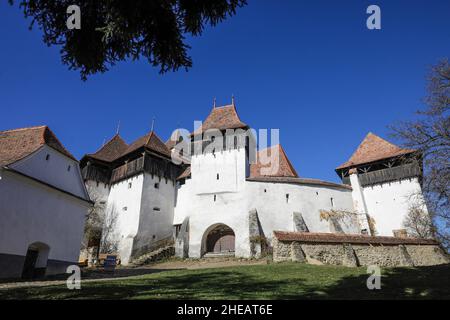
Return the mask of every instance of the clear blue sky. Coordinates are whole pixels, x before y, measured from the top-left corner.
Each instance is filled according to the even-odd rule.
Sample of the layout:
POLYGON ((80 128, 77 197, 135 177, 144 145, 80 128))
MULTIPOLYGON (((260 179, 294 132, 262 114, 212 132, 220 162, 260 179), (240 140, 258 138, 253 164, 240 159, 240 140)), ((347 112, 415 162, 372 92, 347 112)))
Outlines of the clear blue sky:
POLYGON ((150 130, 151 118, 156 116, 156 132, 165 140, 178 124, 192 130, 193 120, 203 120, 210 111, 214 95, 219 105, 230 103, 232 93, 242 120, 255 128, 279 128, 283 146, 301 176, 338 181, 333 168, 346 161, 369 130, 385 138, 389 132, 386 126, 396 121, 414 119, 414 111, 421 108, 425 90, 427 69, 440 59, 450 56, 450 1, 413 1, 409 0, 369 1, 287 1, 249 0, 249 5, 238 11, 237 15, 214 28, 208 28, 201 37, 189 39, 194 66, 191 70, 162 75, 143 61, 122 63, 112 68, 110 72, 93 76, 86 82, 81 81, 78 73, 61 64, 58 47, 47 48, 41 41, 41 32, 37 29, 30 32, 26 21, 17 7, 10 7, 4 0, 0 4, 0 130, 43 124, 49 125, 68 149, 79 158, 85 153, 92 152, 115 133, 117 122, 121 121, 121 135, 130 142, 150 130), (371 4, 380 5, 382 12, 382 31, 369 31, 366 27, 366 7, 371 4))

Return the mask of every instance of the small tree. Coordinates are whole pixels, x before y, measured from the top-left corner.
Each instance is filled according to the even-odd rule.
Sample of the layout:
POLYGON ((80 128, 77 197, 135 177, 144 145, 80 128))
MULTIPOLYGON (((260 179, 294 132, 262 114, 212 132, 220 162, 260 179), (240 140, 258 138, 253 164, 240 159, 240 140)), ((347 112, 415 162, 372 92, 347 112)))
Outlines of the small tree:
POLYGON ((117 252, 118 246, 118 242, 115 236, 115 228, 118 215, 114 205, 110 207, 108 211, 102 196, 98 193, 96 189, 87 187, 90 197, 94 204, 89 210, 86 219, 84 234, 84 238, 82 244, 82 250, 87 250, 95 248, 95 251, 88 253, 98 262, 100 253, 113 253, 117 252))
POLYGON ((103 222, 102 233, 100 244, 100 252, 105 253, 116 253, 118 250, 118 241, 116 235, 115 229, 117 221, 118 215, 117 211, 114 204, 106 215, 103 222))
MULTIPOLYGON (((393 136, 402 141, 405 147, 416 149, 422 155, 424 168, 422 189, 431 218, 435 235, 445 248, 450 248, 450 65, 447 59, 442 61, 432 68, 429 76, 428 97, 424 100, 428 108, 417 112, 419 117, 416 121, 398 123, 390 128, 393 130, 393 136)), ((421 214, 413 208, 410 220, 420 220, 421 214)))
POLYGON ((403 222, 403 226, 407 231, 408 235, 419 238, 434 238, 434 229, 432 221, 429 214, 425 209, 426 207, 424 201, 421 201, 420 195, 414 195, 415 200, 412 201, 407 214, 403 222))
POLYGON ((83 250, 87 250, 93 247, 97 247, 97 251, 94 253, 96 258, 98 259, 98 254, 99 244, 101 237, 104 220, 104 203, 100 202, 97 196, 91 194, 91 198, 94 203, 92 207, 88 211, 86 218, 84 231, 84 235, 81 248, 83 250))

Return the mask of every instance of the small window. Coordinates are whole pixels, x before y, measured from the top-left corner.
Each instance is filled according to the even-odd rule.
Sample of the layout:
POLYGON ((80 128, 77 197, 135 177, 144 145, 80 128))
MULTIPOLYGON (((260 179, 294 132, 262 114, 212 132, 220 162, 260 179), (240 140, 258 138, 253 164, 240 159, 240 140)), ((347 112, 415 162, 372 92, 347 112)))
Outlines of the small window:
POLYGON ((317 197, 319 194, 317 191, 316 193, 317 197))
POLYGON ((45 158, 45 159, 47 162, 50 158, 50 154, 47 154, 45 158))
POLYGON ((286 203, 289 203, 289 194, 286 194, 286 203))
POLYGON ((219 173, 217 173, 216 179, 219 180, 220 176, 219 177, 219 173))
POLYGON ((152 239, 156 239, 156 235, 154 235, 153 234, 152 239))
POLYGON ((67 168, 67 171, 70 172, 71 170, 71 166, 70 164, 67 168))
POLYGON ((267 193, 267 189, 264 189, 264 193, 267 193))
POLYGON ((160 211, 160 208, 158 207, 154 207, 153 210, 156 211, 160 211))
POLYGON ((155 189, 159 189, 160 186, 159 183, 155 183, 154 186, 155 189))
POLYGON ((180 224, 176 224, 178 225, 174 225, 175 235, 175 237, 179 237, 178 236, 181 230, 181 226, 183 225, 180 224))
POLYGON ((128 183, 128 189, 131 189, 132 187, 132 183, 130 183, 132 182, 128 183))
POLYGON ((126 206, 122 208, 123 211, 127 211, 127 207, 126 206))
POLYGON ((218 196, 214 195, 214 202, 216 202, 217 197, 218 196))
POLYGON ((330 198, 331 202, 331 207, 334 207, 334 199, 332 198, 330 198))

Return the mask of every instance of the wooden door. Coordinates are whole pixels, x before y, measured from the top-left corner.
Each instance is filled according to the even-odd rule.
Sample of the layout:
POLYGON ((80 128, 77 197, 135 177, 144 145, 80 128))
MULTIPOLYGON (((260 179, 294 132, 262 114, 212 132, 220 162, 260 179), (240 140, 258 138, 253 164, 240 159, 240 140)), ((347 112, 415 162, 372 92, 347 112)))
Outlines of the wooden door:
POLYGON ((230 234, 226 235, 222 235, 216 242, 214 246, 213 252, 217 253, 226 252, 234 252, 235 244, 235 236, 230 234))
POLYGON ((28 250, 25 259, 22 275, 22 278, 29 279, 33 278, 34 274, 35 267, 37 260, 39 252, 37 250, 29 249, 28 250))

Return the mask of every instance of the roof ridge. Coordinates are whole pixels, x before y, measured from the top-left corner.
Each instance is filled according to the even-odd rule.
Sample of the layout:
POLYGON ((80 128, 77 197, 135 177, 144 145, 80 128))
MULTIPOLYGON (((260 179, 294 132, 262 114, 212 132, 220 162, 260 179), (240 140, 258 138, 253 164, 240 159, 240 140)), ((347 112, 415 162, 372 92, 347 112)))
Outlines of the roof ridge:
POLYGON ((117 137, 119 137, 124 143, 128 145, 125 140, 121 137, 119 133, 115 133, 117 134, 114 134, 112 138, 111 138, 101 146, 94 152, 93 153, 89 153, 86 155, 93 155, 99 152, 103 149, 111 142, 117 137))
MULTIPOLYGON (((154 133, 154 130, 152 130, 146 135, 148 135, 147 142, 146 140, 145 147, 150 141, 150 140, 154 133)), ((156 134, 155 135, 156 137, 156 134)))
POLYGON ((239 121, 240 122, 244 124, 241 119, 238 113, 237 114, 237 109, 234 103, 230 106, 232 106, 233 111, 235 115, 239 121))
POLYGON ((46 125, 36 125, 38 126, 26 127, 14 129, 11 129, 0 131, 0 133, 15 132, 19 131, 32 130, 44 128, 49 126, 46 125))
POLYGON ((285 159, 286 157, 287 162, 290 167, 292 171, 298 179, 299 176, 296 170, 292 164, 284 149, 281 144, 278 144, 279 147, 284 155, 285 159))
POLYGON ((42 139, 43 143, 62 153, 76 161, 78 161, 65 147, 55 134, 48 126, 44 126, 43 134, 42 135, 42 139), (63 151, 64 152, 62 152, 56 148, 52 147, 51 145, 47 143, 45 135, 47 131, 49 132, 59 145, 63 151))
POLYGON ((235 105, 231 104, 227 104, 229 105, 216 106, 212 108, 214 109, 218 109, 230 107, 235 107, 235 105))
POLYGON ((416 150, 412 149, 404 148, 393 143, 371 132, 369 132, 359 144, 356 149, 351 155, 348 160, 335 169, 337 170, 345 168, 352 167, 385 159, 387 159, 415 152, 416 150))

